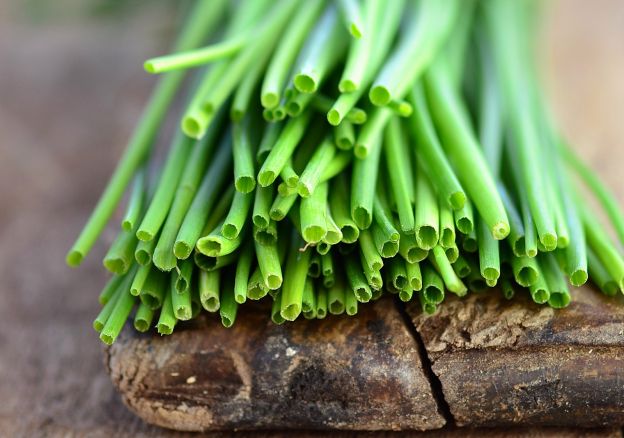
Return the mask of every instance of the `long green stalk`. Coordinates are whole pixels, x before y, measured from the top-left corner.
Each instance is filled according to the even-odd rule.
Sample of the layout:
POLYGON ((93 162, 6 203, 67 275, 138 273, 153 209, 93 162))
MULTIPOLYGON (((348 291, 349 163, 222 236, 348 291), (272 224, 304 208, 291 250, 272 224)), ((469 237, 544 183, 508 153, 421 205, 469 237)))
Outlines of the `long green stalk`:
POLYGON ((261 91, 261 103, 264 108, 272 109, 278 106, 289 70, 306 38, 325 5, 325 1, 320 0, 312 2, 301 8, 296 14, 284 32, 269 63, 266 74, 263 81, 261 91))
POLYGON ((442 278, 447 289, 459 296, 463 296, 467 294, 467 289, 460 278, 457 275, 453 269, 449 260, 448 259, 444 250, 441 246, 435 246, 430 254, 430 259, 435 265, 442 278))
POLYGON ((331 215, 337 225, 340 229, 342 236, 343 243, 353 243, 357 241, 360 231, 354 220, 353 220, 349 211, 349 201, 347 188, 348 184, 344 175, 340 175, 331 185, 331 189, 329 192, 329 200, 331 215))
POLYGON ((327 232, 326 209, 327 204, 328 186, 326 182, 317 187, 312 196, 302 199, 300 206, 301 229, 304 240, 309 243, 315 244, 320 242, 325 236, 327 232))
POLYGON ((208 165, 209 158, 213 153, 219 129, 215 127, 200 141, 196 142, 182 173, 180 181, 175 192, 175 196, 153 253, 153 262, 160 269, 164 271, 170 271, 176 266, 177 262, 174 252, 174 247, 177 235, 188 211, 191 206, 199 185, 208 165))
POLYGON ((320 182, 323 173, 333 158, 336 152, 336 148, 330 139, 326 139, 317 148, 308 162, 299 179, 297 189, 299 196, 306 198, 311 196, 320 182))
POLYGON ((414 232, 415 225, 410 194, 410 187, 413 180, 407 173, 412 170, 403 166, 402 161, 406 159, 407 153, 404 140, 401 134, 401 130, 400 125, 397 119, 392 119, 386 129, 383 148, 385 153, 384 155, 391 188, 397 207, 401 229, 402 232, 410 234, 414 232))
POLYGON ((426 101, 422 85, 418 82, 410 91, 409 98, 415 109, 411 116, 407 125, 415 144, 413 151, 416 163, 421 163, 421 167, 435 184, 442 198, 455 210, 461 209, 466 202, 466 195, 442 148, 432 121, 426 101))
POLYGON ((215 153, 199 187, 196 192, 192 202, 181 225, 173 248, 175 255, 178 259, 185 259, 189 257, 194 246, 199 238, 216 202, 222 194, 222 188, 230 169, 232 160, 231 143, 227 138, 215 153))
POLYGON ((287 259, 282 289, 281 306, 280 314, 286 321, 294 321, 299 315, 302 309, 303 295, 305 287, 310 259, 311 250, 300 251, 301 243, 298 239, 291 239, 290 250, 287 259))
POLYGON ((306 129, 310 118, 309 113, 305 112, 302 116, 289 120, 282 131, 268 154, 259 171, 257 179, 260 186, 267 187, 273 183, 291 157, 295 149, 301 140, 306 129))
POLYGON ((368 302, 372 297, 372 291, 366 279, 358 262, 358 260, 353 257, 347 257, 345 261, 345 273, 350 287, 358 301, 364 303, 368 302))
POLYGON ((227 328, 231 327, 234 323, 236 319, 238 307, 238 303, 235 298, 234 283, 231 278, 227 277, 221 290, 220 295, 220 306, 219 311, 222 325, 227 328))
POLYGON ((458 178, 488 226, 495 239, 499 240, 505 238, 509 233, 509 221, 492 176, 470 124, 467 113, 446 71, 444 61, 436 61, 425 76, 425 83, 429 107, 440 132, 447 154, 452 162, 457 163, 456 169, 458 178))
POLYGON ((442 279, 430 264, 426 264, 422 266, 423 289, 421 295, 429 303, 438 305, 440 303, 444 300, 444 284, 442 279))
POLYGON ((149 330, 155 313, 153 309, 141 302, 137 309, 134 320, 133 324, 135 329, 140 332, 143 333, 149 330))
POLYGON ((256 183, 255 178, 254 155, 254 149, 251 138, 251 132, 252 126, 248 117, 242 121, 234 124, 232 128, 232 150, 234 165, 234 183, 237 191, 243 193, 250 193, 255 187, 256 183))
POLYGON ((156 269, 152 269, 140 292, 140 299, 142 303, 154 310, 162 307, 165 295, 169 282, 166 274, 156 269))
POLYGON ((563 156, 568 163, 583 180, 598 199, 609 218, 616 231, 621 244, 624 245, 624 215, 617 201, 609 190, 600 180, 577 156, 566 144, 560 147, 563 156))
POLYGON ((174 314, 178 320, 190 320, 192 315, 191 300, 191 294, 188 288, 181 293, 176 290, 177 279, 178 275, 177 273, 172 273, 171 278, 170 288, 167 293, 171 294, 171 303, 174 314))
POLYGON ((355 91, 347 93, 342 93, 327 113, 327 119, 330 124, 337 127, 350 111, 358 102, 374 79, 378 71, 383 64, 390 49, 397 31, 400 27, 399 24, 402 17, 405 3, 405 0, 394 0, 391 2, 386 2, 380 13, 376 16, 375 31, 374 36, 375 40, 374 49, 366 66, 366 70, 359 87, 355 91))
POLYGON ((205 93, 198 92, 197 97, 190 104, 183 118, 182 128, 187 135, 193 138, 201 138, 205 133, 215 113, 224 103, 253 64, 266 64, 280 35, 281 30, 300 2, 296 1, 276 1, 270 11, 265 14, 265 20, 262 24, 260 30, 243 50, 229 62, 227 69, 214 86, 206 87, 205 93))
POLYGON ((171 335, 178 321, 174 313, 172 303, 172 293, 165 293, 164 303, 161 309, 159 319, 156 326, 159 334, 164 335, 171 335))
MULTIPOLYGON (((356 40, 351 42, 345 65, 338 87, 341 93, 351 93, 359 89, 365 76, 368 62, 376 48, 376 41, 379 31, 376 27, 379 21, 379 17, 382 13, 382 2, 379 0, 370 0, 365 2, 362 13, 363 18, 359 19, 365 23, 366 30, 363 36, 357 26, 351 29, 352 33, 356 32, 361 36, 356 40)), ((359 13, 355 13, 350 15, 357 17, 359 13)), ((357 18, 351 22, 358 22, 357 18)), ((355 3, 351 0, 347 3, 355 3)), ((344 10, 347 8, 342 8, 344 17, 344 10)))
POLYGON ((376 145, 372 148, 372 152, 365 158, 356 160, 353 166, 351 182, 351 217, 360 230, 365 230, 371 225, 372 221, 375 189, 377 182, 378 172, 381 153, 381 140, 378 136, 375 140, 376 145))
POLYGON ((114 274, 120 275, 127 273, 134 261, 134 252, 137 244, 137 240, 132 230, 130 231, 122 231, 117 237, 104 257, 103 262, 104 267, 114 274))
POLYGON ((337 10, 331 3, 325 10, 308 37, 305 45, 301 51, 295 68, 293 82, 295 87, 299 92, 308 94, 316 92, 320 84, 342 56, 347 46, 347 40, 344 36, 344 30, 341 26, 337 10))
POLYGON ((439 227, 440 221, 439 216, 438 201, 434 193, 428 178, 420 168, 416 177, 416 185, 415 196, 416 200, 415 211, 415 234, 417 243, 419 247, 425 250, 429 250, 437 245, 439 238, 439 227))
POLYGON ((522 3, 508 0, 498 0, 487 4, 484 10, 485 21, 489 41, 491 41, 497 73, 500 81, 507 107, 506 114, 513 110, 513 117, 507 117, 518 155, 522 176, 522 183, 526 187, 531 212, 541 242, 547 249, 556 248, 557 242, 552 205, 548 202, 545 178, 540 162, 535 158, 540 156, 539 149, 539 135, 531 100, 531 74, 525 74, 528 55, 525 51, 522 20, 525 16, 522 3))
POLYGON ((258 262, 265 286, 271 290, 276 290, 281 287, 283 280, 280 259, 277 247, 277 243, 270 245, 262 245, 255 241, 255 250, 258 262))
POLYGON ((213 271, 208 271, 200 270, 199 275, 199 282, 198 286, 199 290, 199 297, 203 308, 210 312, 216 312, 220 307, 220 271, 217 270, 213 271))
POLYGON ((144 206, 146 194, 146 169, 142 168, 136 174, 126 210, 121 225, 122 230, 129 231, 133 230, 137 225, 140 215, 144 209, 144 206))
POLYGON ((240 235, 249 216, 249 213, 254 196, 250 193, 245 194, 238 191, 235 194, 228 213, 222 225, 221 232, 226 239, 235 239, 240 235))
POLYGON ((383 106, 394 100, 402 98, 421 73, 427 68, 450 32, 457 18, 460 8, 460 2, 456 0, 422 0, 417 10, 407 8, 407 21, 400 39, 396 47, 385 63, 383 68, 378 74, 369 92, 369 98, 374 105, 383 106))
MULTIPOLYGON (((98 202, 81 233, 66 256, 66 261, 69 266, 78 266, 90 250, 108 222, 133 176, 151 149, 154 140, 169 107, 184 78, 184 72, 176 72, 163 77, 158 83, 147 105, 122 157, 98 202)), ((198 46, 213 30, 218 22, 227 2, 223 0, 217 0, 208 2, 199 2, 194 9, 190 12, 188 22, 184 25, 183 30, 175 46, 175 50, 188 50, 198 46)))

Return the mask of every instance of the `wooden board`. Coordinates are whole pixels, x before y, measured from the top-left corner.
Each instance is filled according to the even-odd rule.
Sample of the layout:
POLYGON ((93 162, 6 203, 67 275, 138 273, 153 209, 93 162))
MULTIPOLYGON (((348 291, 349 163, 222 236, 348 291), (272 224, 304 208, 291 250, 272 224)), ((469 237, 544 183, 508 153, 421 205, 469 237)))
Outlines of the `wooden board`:
POLYGON ((390 299, 383 299, 371 306, 363 307, 357 318, 337 317, 277 326, 268 319, 268 309, 243 309, 233 329, 225 329, 214 315, 186 325, 173 336, 137 335, 129 326, 107 354, 107 364, 113 380, 127 405, 147 422, 181 430, 256 429, 355 429, 364 430, 433 429, 442 427, 445 421, 439 412, 428 381, 421 366, 416 342, 390 299))
POLYGON ((584 287, 573 292, 574 302, 566 309, 559 311, 532 303, 527 295, 506 302, 498 293, 474 294, 466 299, 449 299, 434 317, 424 317, 416 306, 409 306, 408 311, 423 342, 434 373, 441 382, 442 393, 457 426, 507 426, 517 424, 546 425, 618 425, 624 423, 624 298, 608 298, 591 289, 584 287))

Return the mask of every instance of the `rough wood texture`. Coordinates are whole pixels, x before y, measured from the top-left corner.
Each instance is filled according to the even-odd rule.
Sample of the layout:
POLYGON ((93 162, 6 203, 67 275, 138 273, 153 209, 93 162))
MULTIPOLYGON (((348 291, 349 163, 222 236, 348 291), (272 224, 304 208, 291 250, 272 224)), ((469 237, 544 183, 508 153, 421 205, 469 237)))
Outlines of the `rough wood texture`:
POLYGON ((416 344, 390 298, 364 308, 357 318, 331 317, 323 321, 302 321, 277 327, 268 320, 266 311, 249 310, 241 314, 233 329, 224 329, 217 318, 205 318, 170 337, 139 336, 127 329, 108 353, 107 362, 114 382, 129 407, 149 423, 181 430, 203 430, 265 428, 388 430, 393 429, 436 429, 445 425, 421 366, 416 344))
POLYGON ((435 316, 425 317, 415 305, 407 308, 423 341, 434 372, 440 380, 444 397, 458 426, 500 426, 513 424, 586 426, 624 423, 624 300, 607 298, 588 288, 574 290, 574 301, 568 308, 558 311, 533 304, 526 296, 505 302, 498 293, 476 294, 466 299, 449 299, 435 316))

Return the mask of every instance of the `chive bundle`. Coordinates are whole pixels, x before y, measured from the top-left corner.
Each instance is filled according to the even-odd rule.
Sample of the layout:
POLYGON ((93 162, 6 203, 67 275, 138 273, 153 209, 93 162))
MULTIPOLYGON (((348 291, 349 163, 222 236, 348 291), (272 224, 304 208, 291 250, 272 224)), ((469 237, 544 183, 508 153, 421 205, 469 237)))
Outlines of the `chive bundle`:
POLYGON ((129 195, 119 234, 104 257, 104 266, 114 274, 100 295, 102 309, 93 323, 103 342, 112 344, 134 309, 134 327, 142 333, 154 325, 160 334, 171 334, 178 322, 192 319, 201 312, 218 313, 225 328, 234 324, 239 306, 251 300, 271 300, 270 319, 277 324, 338 314, 356 315, 360 305, 393 293, 402 301, 419 300, 424 313, 432 314, 450 292, 461 297, 498 285, 507 300, 524 292, 537 303, 562 308, 570 303, 569 283, 577 287, 590 279, 608 296, 624 290, 624 261, 621 250, 624 216, 610 193, 566 145, 549 115, 534 63, 532 34, 534 8, 525 0, 491 0, 487 1, 435 0, 404 1, 354 0, 304 2, 300 0, 218 0, 197 3, 180 35, 173 54, 147 60, 145 70, 163 74, 122 159, 82 233, 66 257, 72 267, 82 262, 127 191, 129 195), (165 161, 159 170, 150 150, 187 72, 198 77, 165 161), (619 240, 614 241, 587 207, 577 182, 585 183, 605 209, 619 240))

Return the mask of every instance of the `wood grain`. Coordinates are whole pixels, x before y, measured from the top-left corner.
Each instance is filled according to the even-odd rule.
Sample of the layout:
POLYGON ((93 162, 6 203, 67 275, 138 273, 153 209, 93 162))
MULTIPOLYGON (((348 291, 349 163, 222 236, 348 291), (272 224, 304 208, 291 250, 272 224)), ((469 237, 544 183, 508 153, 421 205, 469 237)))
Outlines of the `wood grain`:
POLYGON ((449 299, 435 316, 425 317, 416 306, 409 306, 408 310, 423 341, 434 372, 441 382, 443 395, 456 424, 460 426, 508 426, 514 424, 560 426, 616 425, 624 423, 624 298, 612 299, 586 287, 573 291, 574 302, 567 308, 559 311, 532 303, 527 293, 510 301, 503 300, 497 291, 472 295, 466 299, 449 299))
POLYGON ((177 430, 286 429, 426 430, 441 428, 445 422, 439 412, 428 381, 422 369, 416 343, 395 307, 392 299, 386 298, 362 309, 357 318, 329 316, 326 320, 301 321, 277 326, 267 318, 270 309, 243 308, 233 329, 226 329, 214 318, 201 318, 169 337, 139 336, 129 327, 107 353, 107 363, 114 382, 129 407, 148 422, 177 430))

